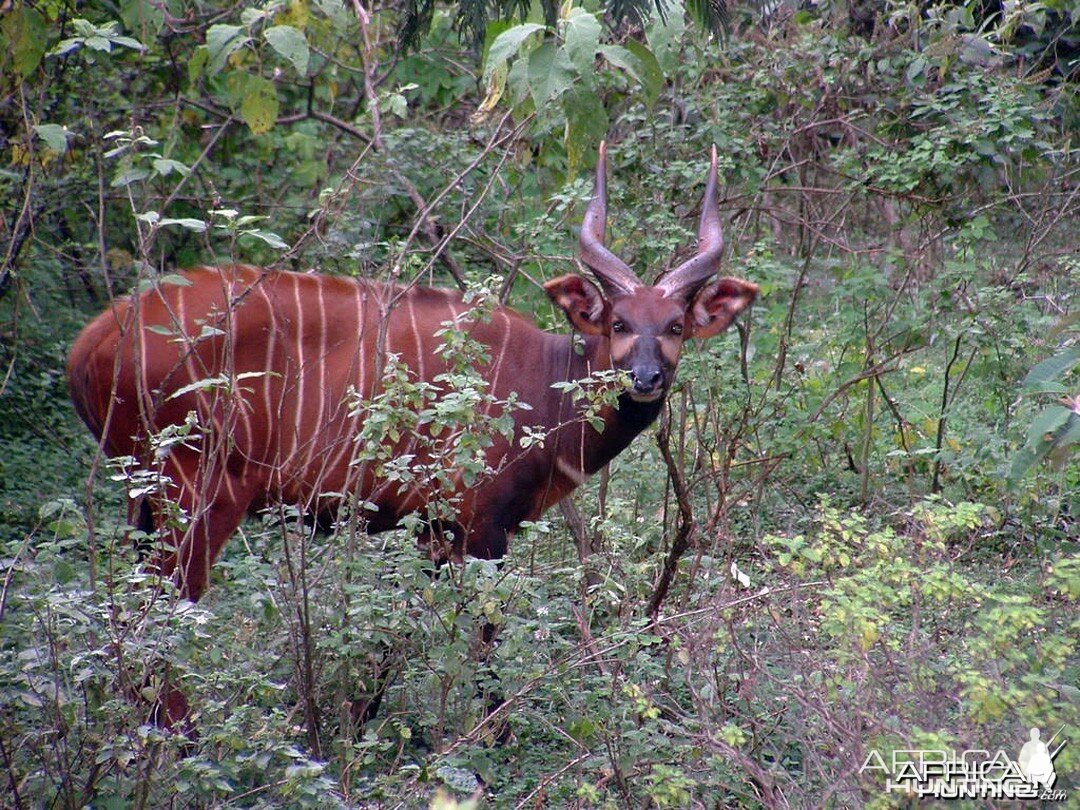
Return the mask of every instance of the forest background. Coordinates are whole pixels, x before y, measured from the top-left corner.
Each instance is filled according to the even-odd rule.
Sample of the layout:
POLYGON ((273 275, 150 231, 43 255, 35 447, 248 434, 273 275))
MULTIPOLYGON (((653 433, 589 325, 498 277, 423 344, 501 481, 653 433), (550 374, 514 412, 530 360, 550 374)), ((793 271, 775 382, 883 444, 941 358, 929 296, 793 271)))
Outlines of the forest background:
POLYGON ((1080 6, 1064 1, 717 3, 520 3, 305 0, 244 4, 210 0, 41 1, 0 8, 0 761, 8 804, 19 807, 354 806, 430 805, 673 807, 895 806, 880 771, 862 768, 873 750, 980 748, 1016 754, 1032 727, 1070 741, 1057 757, 1058 787, 1075 793, 1080 764, 1078 705, 1080 438, 1077 93, 1080 6), (312 535, 294 513, 273 509, 244 523, 199 604, 145 599, 145 574, 125 533, 127 493, 147 484, 131 467, 105 461, 68 401, 63 364, 75 333, 113 298, 191 265, 237 262, 483 290, 556 330, 567 329, 539 285, 574 268, 575 240, 600 139, 610 141, 612 248, 647 276, 666 268, 690 244, 711 145, 719 149, 728 272, 761 285, 760 301, 729 335, 688 349, 661 421, 575 496, 517 538, 503 567, 474 561, 434 578, 409 533, 312 535), (145 723, 164 662, 196 707, 197 740, 145 723), (357 729, 347 701, 380 673, 392 676, 380 716, 357 729), (496 677, 506 700, 499 724, 486 719, 476 683, 496 677), (476 625, 499 625, 495 650, 477 649, 476 625))

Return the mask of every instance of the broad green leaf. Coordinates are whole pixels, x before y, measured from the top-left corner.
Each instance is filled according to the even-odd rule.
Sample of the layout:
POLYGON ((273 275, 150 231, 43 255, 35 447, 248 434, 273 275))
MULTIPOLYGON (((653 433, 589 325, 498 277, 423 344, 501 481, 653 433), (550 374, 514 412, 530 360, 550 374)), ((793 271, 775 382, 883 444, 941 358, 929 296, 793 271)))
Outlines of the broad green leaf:
POLYGON ((1060 353, 1040 362, 1030 370, 1023 380, 1023 388, 1029 391, 1041 389, 1049 382, 1056 382, 1062 378, 1076 365, 1080 362, 1080 344, 1074 344, 1060 353))
MULTIPOLYGON (((135 292, 138 294, 165 284, 184 287, 192 286, 192 282, 182 275, 173 273, 155 277, 144 278, 137 283, 135 292)), ((142 219, 151 214, 157 217, 157 212, 150 211, 146 214, 137 216, 137 219, 142 219)), ((147 271, 152 273, 154 270, 144 266, 147 271)))
POLYGON ((241 232, 240 236, 248 236, 259 240, 274 248, 283 250, 288 249, 289 245, 279 236, 275 233, 259 229, 248 229, 241 232))
POLYGON ((1058 405, 1054 405, 1045 409, 1037 415, 1028 431, 1028 444, 1035 444, 1043 442, 1051 442, 1065 426, 1073 413, 1068 408, 1058 405))
POLYGON ((553 42, 545 42, 530 55, 529 60, 528 77, 531 94, 538 109, 542 108, 547 102, 555 100, 571 88, 576 75, 565 48, 557 47, 553 42))
POLYGON ((144 168, 130 168, 130 167, 116 174, 110 185, 115 188, 126 186, 132 183, 140 181, 149 177, 150 171, 144 168))
POLYGON ((275 9, 273 3, 269 3, 263 8, 254 8, 248 7, 243 9, 241 13, 241 23, 249 29, 265 20, 269 19, 274 15, 275 9))
POLYGON ((310 55, 310 51, 307 40, 301 31, 291 26, 281 25, 266 29, 263 36, 278 54, 292 63, 298 74, 302 77, 306 77, 310 55))
POLYGON ((1073 411, 1066 428, 1058 433, 1055 438, 1055 448, 1065 448, 1070 445, 1080 443, 1080 413, 1073 411))
POLYGON ((184 276, 179 274, 172 273, 163 275, 157 279, 157 283, 185 287, 192 286, 193 282, 184 276))
POLYGON ((636 55, 632 54, 626 47, 612 44, 608 44, 601 47, 601 52, 605 59, 614 66, 625 70, 637 79, 639 73, 643 72, 643 67, 636 55))
POLYGON ((488 24, 485 34, 485 38, 481 55, 480 63, 486 66, 491 47, 495 40, 503 33, 513 27, 513 23, 507 20, 497 19, 488 24))
POLYGON ((1080 421, 1080 417, 1069 409, 1059 405, 1054 405, 1045 409, 1036 416, 1029 430, 1027 442, 1018 452, 1012 463, 1008 478, 1014 484, 1026 474, 1030 469, 1053 451, 1069 443, 1074 432, 1072 423, 1080 421))
POLYGON ((194 85, 202 76, 208 64, 209 58, 209 51, 204 45, 195 49, 187 65, 188 80, 190 85, 194 85))
POLYGON ((510 87, 511 96, 510 101, 514 108, 518 108, 527 103, 531 105, 530 97, 528 61, 521 59, 514 62, 507 74, 506 83, 510 87))
POLYGON ((152 161, 153 169, 161 176, 167 176, 173 172, 175 172, 181 176, 187 176, 192 171, 188 166, 178 161, 171 159, 158 157, 152 161))
POLYGON ((81 38, 69 38, 62 41, 49 52, 49 57, 64 56, 77 50, 85 41, 81 38))
POLYGON ((161 218, 157 223, 159 227, 174 226, 178 226, 196 232, 201 233, 207 231, 207 224, 202 220, 191 218, 161 218))
MULTIPOLYGON (((18 5, 4 15, 0 27, 15 70, 20 76, 25 77, 34 71, 40 63, 46 51, 47 35, 45 18, 35 9, 22 5, 18 5)), ((0 64, 6 64, 6 58, 0 64)))
POLYGON ((112 30, 108 25, 104 29, 100 29, 84 18, 76 18, 71 21, 75 32, 78 36, 84 38, 98 35, 103 32, 108 32, 112 30))
POLYGON ((209 56, 209 75, 214 76, 223 69, 229 56, 238 49, 250 42, 250 38, 246 33, 246 29, 241 26, 222 24, 217 24, 208 29, 206 37, 206 46, 209 56))
POLYGON ((573 7, 563 23, 563 37, 569 58, 582 77, 589 79, 595 71, 595 57, 598 49, 602 29, 600 23, 594 15, 578 7, 573 7))
POLYGON ((110 41, 114 44, 120 45, 134 50, 143 51, 147 50, 146 46, 134 38, 123 36, 110 37, 110 41))
POLYGON ((626 46, 630 53, 637 57, 640 63, 642 72, 637 78, 645 92, 647 105, 651 105, 659 95, 664 83, 664 73, 655 55, 647 46, 633 39, 628 39, 626 46))
POLYGON ((34 126, 34 131, 45 143, 51 150, 59 154, 64 154, 67 149, 67 138, 70 133, 65 126, 54 124, 40 124, 34 126))
POLYGON ((112 46, 112 40, 108 38, 99 36, 86 37, 83 44, 92 50, 104 52, 111 52, 112 46))
POLYGON ((517 55, 522 45, 528 37, 537 32, 544 30, 545 26, 534 23, 525 23, 509 29, 498 35, 492 44, 484 68, 483 81, 486 85, 492 73, 498 65, 506 64, 512 56, 517 55))
POLYGON ((157 0, 122 0, 120 7, 120 15, 126 29, 138 33, 141 38, 148 41, 157 35, 164 23, 165 17, 162 3, 157 0))
POLYGON ((215 388, 227 388, 230 382, 228 377, 224 375, 201 379, 184 386, 172 393, 166 400, 173 400, 192 392, 209 390, 215 388))
POLYGON ((608 115, 598 94, 585 87, 579 87, 564 95, 562 103, 566 118, 565 139, 570 174, 573 175, 584 163, 587 157, 595 153, 598 144, 606 135, 609 125, 608 115))
POLYGON ((315 0, 315 4, 324 15, 329 19, 339 24, 338 27, 343 29, 345 24, 353 22, 353 18, 348 17, 348 12, 342 0, 315 0))
POLYGON ((254 134, 263 134, 271 130, 276 123, 279 107, 276 89, 272 82, 262 76, 249 76, 244 89, 244 96, 240 106, 240 115, 254 134))
POLYGON ((905 72, 905 77, 908 83, 917 86, 921 86, 926 83, 924 74, 928 66, 928 62, 923 56, 918 56, 909 64, 905 72))
POLYGON ((678 0, 662 0, 662 10, 654 10, 651 18, 646 26, 646 36, 650 47, 665 74, 671 74, 678 66, 686 26, 682 3, 678 0))

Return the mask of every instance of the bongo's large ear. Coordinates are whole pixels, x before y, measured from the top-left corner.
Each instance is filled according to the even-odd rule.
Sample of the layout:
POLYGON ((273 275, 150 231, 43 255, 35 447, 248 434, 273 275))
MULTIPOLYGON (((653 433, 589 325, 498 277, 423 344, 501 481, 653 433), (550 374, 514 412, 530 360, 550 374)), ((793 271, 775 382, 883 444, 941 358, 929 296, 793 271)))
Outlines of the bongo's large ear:
POLYGON ((759 287, 753 283, 730 277, 725 277, 712 282, 700 290, 695 296, 690 308, 693 336, 699 338, 707 338, 725 331, 732 323, 738 314, 751 305, 759 291, 759 287))
POLYGON ((565 312, 572 326, 582 334, 599 335, 605 333, 608 317, 609 305, 597 286, 582 276, 572 274, 559 277, 545 283, 544 289, 555 304, 565 312))

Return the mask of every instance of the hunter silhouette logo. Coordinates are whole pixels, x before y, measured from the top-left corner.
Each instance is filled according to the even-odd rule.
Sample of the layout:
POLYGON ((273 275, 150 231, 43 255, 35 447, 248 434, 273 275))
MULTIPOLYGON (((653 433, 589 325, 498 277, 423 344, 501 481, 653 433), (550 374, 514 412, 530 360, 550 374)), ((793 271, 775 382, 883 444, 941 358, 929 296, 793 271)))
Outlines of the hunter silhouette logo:
POLYGON ((1065 726, 1044 743, 1039 728, 1032 728, 1015 761, 1005 750, 970 749, 962 751, 939 749, 896 749, 884 754, 875 749, 869 749, 859 773, 876 775, 884 779, 886 792, 899 792, 909 796, 942 799, 988 799, 1066 801, 1066 790, 1053 788, 1057 776, 1053 762, 1066 743, 1065 739, 1058 740, 1065 726))
POLYGON ((1040 738, 1041 734, 1039 728, 1031 728, 1029 739, 1023 746, 1017 758, 1017 764, 1023 774, 1030 782, 1048 790, 1052 787, 1056 779, 1056 774, 1053 761, 1064 745, 1065 741, 1060 742, 1056 748, 1051 751, 1050 747, 1058 735, 1056 734, 1046 743, 1042 742, 1040 738))

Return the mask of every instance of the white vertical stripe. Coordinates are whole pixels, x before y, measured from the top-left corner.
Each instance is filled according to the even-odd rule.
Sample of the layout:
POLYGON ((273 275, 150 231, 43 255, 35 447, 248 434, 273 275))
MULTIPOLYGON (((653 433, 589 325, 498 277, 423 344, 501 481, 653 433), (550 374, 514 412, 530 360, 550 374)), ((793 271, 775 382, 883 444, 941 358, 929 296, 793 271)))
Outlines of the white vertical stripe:
MULTIPOLYGON (((199 335, 193 335, 189 329, 184 299, 187 285, 176 285, 176 316, 181 339, 179 343, 183 356, 184 367, 189 375, 189 382, 193 383, 214 375, 211 369, 200 372, 195 362, 195 353, 199 335)), ((206 423, 202 426, 209 429, 214 427, 213 410, 209 392, 211 390, 201 386, 195 392, 197 407, 205 417, 206 423)), ((213 396, 220 397, 222 393, 220 389, 214 389, 213 396)), ((212 448, 203 446, 204 452, 208 452, 212 448)), ((192 331, 196 324, 191 324, 192 331)))
POLYGON ((237 300, 232 294, 234 290, 230 287, 228 303, 226 338, 231 344, 229 353, 232 366, 231 380, 233 392, 232 402, 234 415, 242 424, 245 440, 245 444, 241 455, 246 458, 251 451, 253 444, 253 436, 250 421, 250 413, 251 407, 245 397, 245 387, 249 387, 255 384, 254 379, 249 378, 242 381, 237 381, 236 351, 240 341, 240 337, 238 333, 237 300))
POLYGON ((494 360, 490 378, 490 386, 489 390, 492 394, 496 393, 499 378, 503 361, 505 357, 511 335, 512 325, 509 316, 501 310, 496 311, 503 318, 505 333, 504 331, 503 340, 498 355, 494 360))
POLYGON ((221 469, 219 477, 224 480, 227 489, 229 494, 230 500, 233 504, 237 503, 237 499, 235 493, 232 480, 233 476, 229 473, 227 469, 221 469))
POLYGON ((191 495, 193 499, 197 498, 197 490, 192 482, 188 477, 186 472, 180 461, 173 457, 173 466, 181 481, 176 483, 185 488, 191 495))
MULTIPOLYGON (((357 432, 359 413, 348 417, 348 411, 352 403, 345 399, 347 390, 350 384, 354 384, 359 400, 364 398, 364 378, 366 367, 366 361, 363 344, 365 326, 363 318, 363 307, 364 301, 361 282, 353 282, 356 317, 356 338, 347 372, 358 375, 350 380, 346 374, 342 373, 335 390, 339 400, 334 407, 342 414, 342 429, 338 438, 339 446, 328 465, 328 470, 335 470, 344 463, 346 468, 342 477, 342 485, 345 486, 349 476, 348 463, 351 459, 352 441, 357 432)), ((347 325, 341 324, 341 334, 347 334, 347 325)), ((349 356, 347 347, 343 352, 343 357, 349 356)))
POLYGON ((576 486, 580 485, 586 480, 587 476, 583 470, 575 468, 570 462, 558 457, 556 459, 556 467, 559 472, 576 486))
MULTIPOLYGON (((416 317, 414 295, 414 291, 410 290, 406 295, 406 299, 412 331, 416 342, 416 369, 419 379, 425 380, 424 359, 425 347, 422 341, 416 317)), ((407 362, 409 358, 405 358, 407 362)))
POLYGON ((272 402, 272 386, 275 376, 280 370, 275 369, 274 362, 278 330, 274 303, 266 289, 270 279, 259 285, 259 291, 266 301, 269 317, 268 335, 266 341, 266 356, 264 374, 262 381, 264 388, 265 415, 266 423, 265 427, 266 433, 265 440, 268 444, 274 441, 277 434, 277 458, 266 459, 276 470, 279 466, 281 461, 280 450, 280 432, 274 429, 276 412, 272 402))
MULTIPOLYGON (((307 449, 307 457, 304 463, 305 470, 310 467, 316 452, 323 453, 327 448, 320 447, 320 435, 324 420, 326 392, 327 355, 328 327, 324 295, 324 279, 319 276, 311 276, 312 281, 316 284, 318 307, 319 351, 316 361, 318 366, 319 384, 317 409, 314 414, 314 420, 309 433, 306 437, 307 449)), ((329 440, 328 435, 325 440, 329 440)))
POLYGON ((306 369, 303 355, 304 343, 304 309, 300 289, 301 279, 299 275, 290 273, 289 277, 293 281, 295 314, 296 318, 295 333, 298 369, 296 375, 296 382, 297 390, 293 417, 292 438, 292 447, 287 457, 287 462, 291 467, 299 447, 302 413, 304 402, 306 369))

